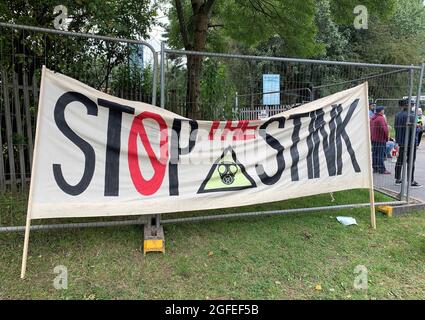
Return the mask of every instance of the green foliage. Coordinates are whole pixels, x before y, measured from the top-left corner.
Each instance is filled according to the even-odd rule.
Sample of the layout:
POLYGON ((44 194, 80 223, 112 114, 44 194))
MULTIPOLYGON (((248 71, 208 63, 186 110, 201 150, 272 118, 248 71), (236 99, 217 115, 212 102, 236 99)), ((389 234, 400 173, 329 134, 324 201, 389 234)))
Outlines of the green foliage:
MULTIPOLYGON (((214 51, 228 51, 228 41, 234 40, 240 45, 255 47, 269 38, 277 36, 281 38, 284 45, 281 54, 287 56, 307 57, 322 56, 329 48, 333 56, 340 56, 347 41, 345 31, 341 33, 340 26, 346 25, 352 28, 355 16, 353 10, 359 3, 355 0, 322 0, 290 1, 272 0, 268 1, 238 0, 216 0, 210 18, 208 31, 207 49, 214 51)), ((394 12, 398 11, 400 0, 367 0, 360 3, 367 7, 369 15, 386 22, 392 21, 394 12)), ((173 5, 169 11, 170 25, 167 31, 170 46, 176 48, 183 48, 176 11, 173 5)), ((193 39, 193 15, 190 1, 186 0, 182 2, 190 39, 193 39)))
MULTIPOLYGON (((25 69, 31 80, 33 73, 37 74, 43 64, 54 70, 76 78, 97 89, 111 92, 111 80, 114 85, 113 91, 124 93, 128 96, 142 95, 147 96, 150 92, 145 91, 152 87, 152 80, 147 77, 152 76, 152 72, 143 70, 143 66, 139 66, 139 73, 130 69, 128 65, 134 52, 134 46, 123 42, 103 41, 85 38, 26 31, 13 31, 9 29, 3 29, 0 35, 1 49, 4 56, 11 59, 1 59, 2 66, 7 70, 15 69, 16 73, 22 73, 25 69), (130 78, 135 81, 130 85, 126 82, 119 84, 115 77, 121 80, 130 78), (124 70, 128 71, 127 77, 118 76, 124 70), (116 90, 117 85, 126 89, 122 90, 116 90), (140 73, 151 72, 143 76, 140 73)), ((150 5, 150 1, 131 0, 123 2, 116 0, 84 0, 70 1, 66 0, 59 2, 67 7, 69 20, 68 31, 83 32, 88 32, 120 38, 137 39, 145 38, 150 28, 155 22, 158 6, 157 4, 150 5)), ((53 12, 58 2, 51 0, 0 0, 0 21, 12 22, 16 24, 34 25, 38 27, 44 27, 53 28, 54 17, 53 12)))
POLYGON ((133 100, 150 102, 152 89, 152 68, 149 64, 142 67, 140 65, 124 64, 114 69, 111 74, 111 81, 110 86, 108 86, 110 93, 114 95, 133 100), (143 96, 139 95, 143 94, 143 96))
MULTIPOLYGON (((314 23, 317 31, 312 41, 318 49, 311 57, 323 59, 347 61, 354 60, 369 62, 410 64, 417 63, 421 60, 419 52, 422 50, 422 46, 416 46, 412 44, 421 40, 425 33, 423 26, 425 22, 423 6, 420 0, 397 0, 381 1, 371 0, 360 3, 368 8, 369 17, 369 30, 355 30, 353 23, 356 16, 353 10, 359 3, 353 0, 338 1, 334 0, 319 0, 315 2, 314 23), (411 46, 406 43, 411 42, 411 46)), ((279 50, 275 50, 275 55, 289 56, 283 39, 283 44, 279 50)), ((256 47, 267 55, 269 50, 263 46, 256 47)))
MULTIPOLYGON (((313 39, 316 32, 316 27, 314 23, 315 0, 297 1, 288 1, 272 0, 268 1, 230 0, 216 0, 209 22, 207 48, 216 51, 227 50, 227 40, 231 39, 249 46, 255 46, 266 39, 275 35, 279 35, 285 43, 285 50, 287 55, 304 56, 311 56, 321 51, 321 47, 316 45, 313 39)), ((168 29, 169 45, 176 48, 183 48, 176 11, 174 7, 169 11, 170 25, 168 29)), ((190 1, 182 1, 190 38, 193 39, 192 18, 190 1)))
POLYGON ((342 24, 353 25, 354 9, 357 5, 362 5, 366 7, 369 15, 382 18, 386 20, 390 21, 391 16, 396 9, 396 4, 401 0, 364 0, 359 2, 358 0, 330 0, 331 9, 332 15, 335 20, 338 24, 342 24))
POLYGON ((315 18, 315 22, 318 30, 315 41, 323 46, 324 49, 321 55, 316 56, 333 60, 345 60, 347 56, 347 52, 349 49, 348 37, 349 33, 341 29, 334 20, 329 0, 318 0, 316 4, 317 6, 317 10, 315 18))
POLYGON ((425 12, 423 4, 416 0, 397 0, 395 10, 391 17, 390 22, 384 20, 376 16, 372 16, 369 29, 362 32, 353 33, 352 38, 355 45, 353 47, 353 53, 365 61, 381 63, 413 64, 419 64, 424 60, 425 54, 422 44, 425 40, 425 12))
POLYGON ((278 0, 265 2, 257 1, 227 1, 218 2, 221 4, 221 15, 224 26, 223 33, 229 37, 251 46, 256 44, 272 36, 277 35, 283 40, 286 54, 290 56, 311 56, 317 53, 320 49, 313 40, 316 30, 314 23, 315 4, 315 0, 297 1, 282 1, 278 0))
POLYGON ((134 38, 139 37, 144 37, 153 23, 156 16, 157 5, 151 6, 149 1, 131 0, 124 1, 114 0, 64 0, 59 2, 55 0, 0 0, 0 20, 19 24, 32 25, 40 27, 53 27, 53 21, 55 17, 53 13, 54 7, 60 4, 65 5, 68 9, 68 15, 72 20, 68 29, 71 31, 94 32, 105 35, 134 38))
POLYGON ((234 98, 236 94, 236 89, 233 83, 228 80, 228 74, 226 65, 216 60, 206 59, 204 66, 201 82, 201 98, 204 117, 207 119, 215 119, 219 118, 226 119, 232 118, 232 107, 234 103, 234 98))
MULTIPOLYGON (((180 49, 184 47, 181 36, 180 32, 180 28, 176 9, 174 4, 168 11, 169 25, 166 26, 166 37, 168 38, 167 42, 169 46, 180 49)), ((192 15, 192 9, 188 1, 183 1, 184 16, 190 18, 192 15)), ((194 34, 189 30, 189 36, 192 40, 194 34)), ((171 2, 175 2, 172 0, 168 1, 171 2)))

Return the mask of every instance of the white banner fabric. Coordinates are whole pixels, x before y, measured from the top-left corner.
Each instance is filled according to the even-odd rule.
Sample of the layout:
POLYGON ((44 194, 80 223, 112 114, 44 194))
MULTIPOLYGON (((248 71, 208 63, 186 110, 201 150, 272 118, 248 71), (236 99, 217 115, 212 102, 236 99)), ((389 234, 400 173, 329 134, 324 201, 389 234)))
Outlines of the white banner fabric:
POLYGON ((43 68, 28 213, 31 219, 50 218, 138 215, 213 209, 257 204, 357 188, 371 188, 370 169, 370 152, 367 83, 358 86, 292 109, 270 118, 252 121, 194 121, 149 104, 121 99, 96 90, 73 79, 43 68))

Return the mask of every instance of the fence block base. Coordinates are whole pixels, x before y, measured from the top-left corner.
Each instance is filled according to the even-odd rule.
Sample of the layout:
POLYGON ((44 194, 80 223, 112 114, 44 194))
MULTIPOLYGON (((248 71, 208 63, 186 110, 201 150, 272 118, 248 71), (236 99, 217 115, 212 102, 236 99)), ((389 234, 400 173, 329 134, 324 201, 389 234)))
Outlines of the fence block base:
POLYGON ((144 240, 143 251, 144 255, 149 252, 160 252, 165 253, 165 240, 164 235, 163 226, 145 225, 144 228, 144 240))
POLYGON ((392 217, 393 215, 393 207, 391 206, 379 206, 378 209, 378 211, 388 216, 388 217, 392 217))
POLYGON ((425 210, 425 203, 417 203, 413 204, 409 204, 397 206, 379 206, 377 211, 381 212, 389 217, 395 217, 405 215, 416 212, 425 210))

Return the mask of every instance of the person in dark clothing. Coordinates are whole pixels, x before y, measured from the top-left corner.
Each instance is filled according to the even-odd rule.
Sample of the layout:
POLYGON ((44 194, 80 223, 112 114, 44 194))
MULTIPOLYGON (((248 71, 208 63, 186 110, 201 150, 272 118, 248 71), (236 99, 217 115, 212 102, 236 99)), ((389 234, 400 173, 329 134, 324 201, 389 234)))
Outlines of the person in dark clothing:
POLYGON ((388 127, 386 120, 384 116, 384 107, 376 107, 375 112, 370 121, 371 130, 372 150, 372 164, 374 173, 385 174, 392 174, 386 170, 384 162, 386 155, 386 144, 388 140, 389 136, 389 132, 388 127))
POLYGON ((421 142, 424 130, 425 130, 425 118, 423 114, 423 112, 421 108, 418 108, 417 121, 417 133, 418 137, 417 138, 417 146, 419 146, 421 142))
MULTIPOLYGON (((403 160, 405 149, 407 149, 407 157, 406 161, 408 165, 410 161, 411 146, 412 138, 412 130, 416 130, 416 121, 415 117, 413 113, 409 111, 409 101, 405 99, 399 101, 401 109, 396 115, 395 119, 395 123, 396 141, 399 146, 399 153, 396 164, 395 169, 395 174, 396 184, 400 184, 403 182, 401 180, 402 176, 403 160), (406 141, 406 129, 408 136, 406 141), (408 122, 410 125, 408 128, 408 122)), ((416 155, 416 147, 417 141, 415 141, 413 153, 412 169, 411 186, 414 187, 421 187, 421 185, 414 180, 414 175, 416 155)), ((415 133, 414 135, 416 138, 417 136, 415 133)))

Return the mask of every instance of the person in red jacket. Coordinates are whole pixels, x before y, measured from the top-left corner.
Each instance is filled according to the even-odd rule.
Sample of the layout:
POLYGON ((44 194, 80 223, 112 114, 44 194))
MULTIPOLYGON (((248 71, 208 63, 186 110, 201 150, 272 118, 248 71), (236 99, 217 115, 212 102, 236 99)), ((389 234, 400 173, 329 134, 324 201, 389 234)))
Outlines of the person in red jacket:
POLYGON ((372 164, 374 173, 385 174, 392 174, 386 170, 384 162, 386 151, 386 144, 388 140, 389 136, 389 132, 387 123, 384 114, 385 110, 384 107, 377 107, 373 116, 370 120, 371 131, 372 149, 372 164))

